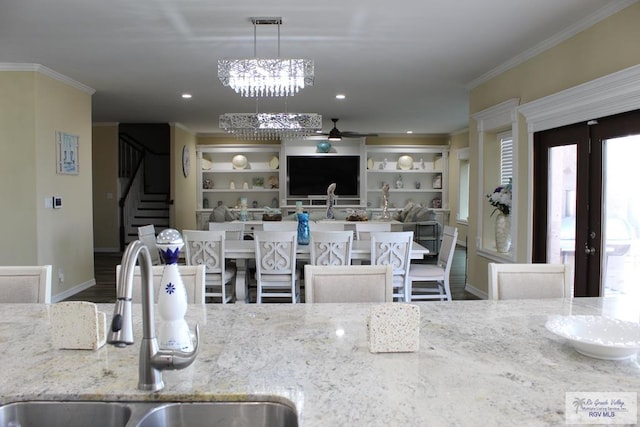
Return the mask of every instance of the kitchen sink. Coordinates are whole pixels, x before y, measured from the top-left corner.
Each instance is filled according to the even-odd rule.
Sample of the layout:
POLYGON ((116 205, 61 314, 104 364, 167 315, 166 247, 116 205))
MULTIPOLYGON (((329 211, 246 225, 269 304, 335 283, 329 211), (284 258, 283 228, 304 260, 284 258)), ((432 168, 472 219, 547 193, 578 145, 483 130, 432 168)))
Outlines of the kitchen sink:
POLYGON ((298 427, 296 411, 291 407, 282 403, 245 401, 237 402, 119 402, 97 401, 26 401, 6 404, 0 407, 0 427, 83 427, 87 426, 98 427, 153 427, 228 426, 257 426, 298 427))
POLYGON ((261 402, 209 402, 203 403, 195 402, 193 403, 177 403, 169 404, 152 409, 137 423, 135 427, 212 426, 281 426, 298 427, 296 412, 288 406, 279 403, 261 402))
POLYGON ((128 405, 112 402, 58 401, 28 401, 7 404, 0 407, 0 427, 26 427, 30 426, 69 427, 81 427, 88 426, 99 427, 104 426, 125 427, 131 417, 132 411, 128 405))

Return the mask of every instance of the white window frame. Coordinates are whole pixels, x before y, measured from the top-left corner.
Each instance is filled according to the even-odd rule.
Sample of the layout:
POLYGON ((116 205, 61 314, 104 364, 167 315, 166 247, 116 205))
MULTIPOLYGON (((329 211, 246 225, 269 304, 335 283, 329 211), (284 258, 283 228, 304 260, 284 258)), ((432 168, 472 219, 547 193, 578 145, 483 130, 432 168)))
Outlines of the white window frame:
POLYGON ((458 204, 456 216, 457 222, 465 224, 468 224, 470 193, 470 148, 465 148, 463 149, 459 149, 456 154, 458 162, 458 204))
POLYGON ((517 139, 518 131, 517 116, 518 98, 513 98, 476 113, 471 116, 476 121, 478 137, 478 156, 477 205, 476 248, 478 255, 497 262, 512 262, 517 259, 517 244, 518 236, 516 224, 517 212, 517 192, 514 187, 512 194, 511 225, 511 235, 512 241, 511 252, 507 254, 499 253, 494 249, 492 239, 484 239, 485 232, 484 225, 486 220, 485 216, 489 209, 485 209, 487 204, 486 195, 489 190, 485 186, 485 146, 489 138, 494 141, 498 132, 508 131, 512 134, 513 158, 513 176, 517 176, 517 152, 518 148, 517 139))

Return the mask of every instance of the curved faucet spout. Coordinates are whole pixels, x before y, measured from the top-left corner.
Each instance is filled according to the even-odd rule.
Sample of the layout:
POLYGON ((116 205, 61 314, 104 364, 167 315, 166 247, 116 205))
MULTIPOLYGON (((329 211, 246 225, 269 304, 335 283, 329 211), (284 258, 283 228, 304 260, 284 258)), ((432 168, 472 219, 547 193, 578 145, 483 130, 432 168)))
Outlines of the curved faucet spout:
POLYGON ((185 369, 196 359, 199 343, 199 327, 196 325, 196 342, 192 352, 159 350, 155 332, 152 264, 149 250, 143 242, 136 240, 128 245, 123 255, 114 313, 107 341, 111 344, 120 347, 133 344, 131 305, 134 273, 136 262, 140 259, 142 294, 143 337, 141 343, 139 363, 139 380, 138 387, 143 390, 156 391, 164 387, 161 370, 185 369))

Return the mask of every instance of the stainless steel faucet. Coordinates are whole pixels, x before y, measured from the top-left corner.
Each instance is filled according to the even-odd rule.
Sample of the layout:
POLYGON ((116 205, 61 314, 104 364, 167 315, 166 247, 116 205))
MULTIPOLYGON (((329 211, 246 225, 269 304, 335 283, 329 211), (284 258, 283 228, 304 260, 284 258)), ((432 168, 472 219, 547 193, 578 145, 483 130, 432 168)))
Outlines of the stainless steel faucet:
POLYGON ((156 338, 154 319, 154 294, 152 267, 150 252, 145 244, 137 240, 128 245, 122 258, 116 303, 107 342, 118 347, 123 347, 133 344, 132 306, 133 279, 136 262, 140 257, 142 295, 143 335, 140 349, 139 366, 139 377, 138 388, 147 391, 157 391, 163 388, 162 370, 173 370, 186 368, 195 360, 199 345, 199 326, 195 327, 195 344, 192 352, 160 350, 156 338))

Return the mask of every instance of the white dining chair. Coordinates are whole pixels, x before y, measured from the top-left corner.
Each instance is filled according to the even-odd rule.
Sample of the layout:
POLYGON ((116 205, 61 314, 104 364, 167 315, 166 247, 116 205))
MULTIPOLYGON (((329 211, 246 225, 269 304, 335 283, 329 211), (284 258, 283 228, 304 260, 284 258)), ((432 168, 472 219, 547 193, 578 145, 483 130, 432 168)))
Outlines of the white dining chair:
MULTIPOLYGON (((187 293, 187 302, 190 304, 202 304, 206 301, 204 297, 205 291, 205 267, 202 265, 193 266, 185 265, 177 265, 178 269, 187 293)), ((141 278, 141 274, 140 267, 136 266, 134 270, 132 302, 137 303, 142 303, 141 278)), ((165 266, 152 266, 152 271, 154 290, 154 295, 153 300, 157 303, 159 294, 161 281, 165 266)), ((120 275, 121 265, 116 265, 116 290, 120 282, 120 275)))
POLYGON ((445 226, 443 232, 442 240, 436 264, 428 264, 412 263, 410 267, 409 278, 411 290, 410 295, 410 300, 433 300, 437 299, 451 301, 452 299, 450 287, 450 272, 456 245, 458 231, 456 227, 445 226))
POLYGON ((305 303, 380 303, 393 301, 393 268, 389 265, 359 265, 337 266, 311 265, 304 266, 305 286, 305 303))
POLYGON ((371 232, 370 236, 371 242, 371 265, 391 265, 393 269, 394 285, 394 290, 393 297, 400 301, 410 301, 409 280, 409 273, 411 254, 413 239, 413 231, 405 232, 371 232))
POLYGON ((546 298, 570 298, 572 294, 572 269, 569 264, 524 263, 508 264, 488 263, 488 296, 491 300, 546 298))
POLYGON ((156 238, 155 227, 152 223, 144 226, 138 227, 138 236, 139 240, 145 244, 149 250, 152 262, 152 265, 161 265, 163 262, 161 255, 156 243, 156 238))
POLYGON ((0 266, 0 302, 5 303, 40 303, 51 304, 51 285, 52 265, 43 265, 41 266, 0 266))
POLYGON ((187 265, 205 265, 205 302, 209 302, 209 298, 220 298, 223 304, 230 302, 234 296, 234 278, 236 273, 236 269, 234 265, 226 263, 225 254, 225 231, 183 230, 183 236, 185 247, 185 258, 187 265))
POLYGON ((370 240, 370 236, 371 232, 391 232, 391 224, 388 222, 355 222, 356 240, 370 240))
POLYGON ((297 221, 263 221, 262 225, 263 231, 297 231, 298 223, 297 221))
POLYGON ((242 222, 209 222, 209 231, 225 231, 225 240, 243 240, 244 236, 245 224, 242 222))
POLYGON ((292 303, 298 303, 300 295, 300 273, 296 266, 297 232, 293 231, 255 231, 254 236, 255 254, 256 260, 257 304, 262 303, 264 298, 285 298, 290 299, 292 303))
POLYGON ((350 231, 311 231, 310 236, 310 264, 315 265, 351 265, 351 257, 353 233, 350 231))

